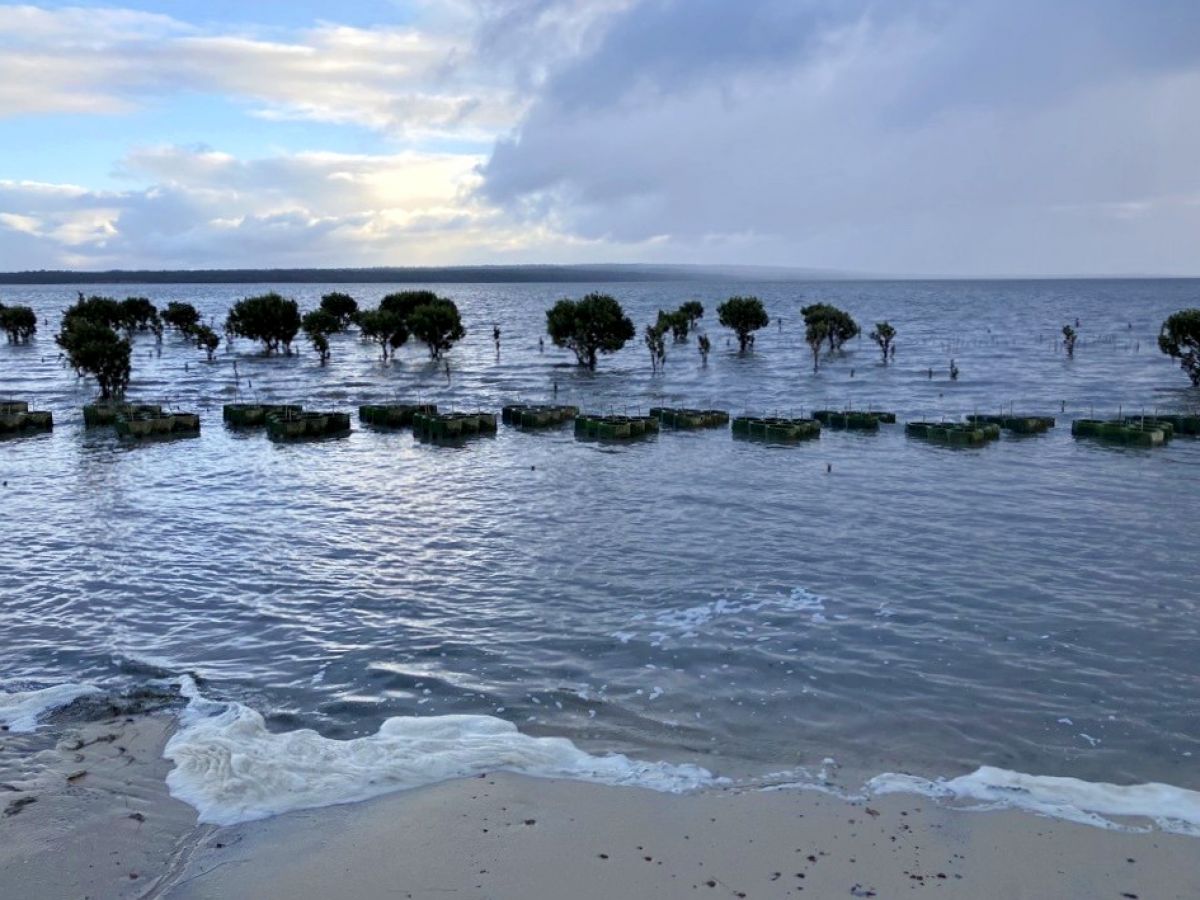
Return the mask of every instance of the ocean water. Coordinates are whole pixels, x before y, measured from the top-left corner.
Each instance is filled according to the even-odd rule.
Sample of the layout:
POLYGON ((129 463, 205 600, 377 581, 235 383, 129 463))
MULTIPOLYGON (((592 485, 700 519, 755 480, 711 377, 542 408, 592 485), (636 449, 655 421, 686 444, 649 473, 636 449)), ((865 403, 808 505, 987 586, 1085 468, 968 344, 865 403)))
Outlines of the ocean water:
MULTIPOLYGON (((241 711, 229 725, 258 746, 275 734, 358 742, 366 772, 397 746, 395 717, 422 717, 420 739, 471 745, 472 766, 511 764, 512 739, 567 738, 590 761, 616 752, 673 784, 703 770, 744 784, 786 782, 834 762, 850 771, 958 779, 982 767, 1121 785, 1165 784, 1200 790, 1200 441, 1184 437, 1149 451, 1072 440, 1070 418, 1200 407, 1200 394, 1154 343, 1164 316, 1200 302, 1200 282, 1170 281, 433 285, 460 305, 469 334, 449 356, 450 374, 410 345, 387 367, 355 335, 335 336, 328 366, 309 353, 270 359, 242 340, 210 362, 175 336, 137 338, 130 396, 201 412, 200 438, 131 446, 105 430, 83 430, 80 409, 95 391, 61 364, 52 334, 76 287, 0 288, 0 302, 28 302, 50 321, 28 347, 0 346, 0 392, 55 412, 54 433, 0 442, 0 687, 23 726, 37 719, 36 689, 70 684, 119 691, 189 674, 205 698, 241 711), (849 404, 896 410, 901 421, 1007 409, 1059 417, 1051 433, 957 451, 905 438, 901 424, 870 434, 824 431, 819 441, 784 447, 733 440, 727 430, 674 433, 623 446, 576 441, 570 428, 538 434, 510 430, 454 448, 358 426, 347 438, 284 446, 221 426, 221 404, 254 398, 349 410, 366 401, 423 400, 459 410, 555 400, 605 412, 684 404, 774 415, 849 404), (704 367, 693 342, 669 346, 666 371, 653 375, 641 337, 589 374, 539 336, 549 304, 596 288, 616 295, 640 328, 660 309, 701 298, 714 351, 704 367), (799 308, 820 299, 848 309, 865 328, 885 317, 898 329, 896 360, 886 368, 865 336, 812 374, 799 308), (715 302, 737 292, 758 294, 774 319, 742 357, 715 320, 715 302), (1074 360, 1056 346, 1061 326, 1080 320, 1074 360)), ((271 285, 128 286, 96 291, 191 302, 219 323, 232 302, 271 285)), ((308 309, 332 285, 277 286, 308 309)), ((394 288, 340 285, 367 306, 394 288)), ((557 765, 592 766, 556 744, 557 765)))

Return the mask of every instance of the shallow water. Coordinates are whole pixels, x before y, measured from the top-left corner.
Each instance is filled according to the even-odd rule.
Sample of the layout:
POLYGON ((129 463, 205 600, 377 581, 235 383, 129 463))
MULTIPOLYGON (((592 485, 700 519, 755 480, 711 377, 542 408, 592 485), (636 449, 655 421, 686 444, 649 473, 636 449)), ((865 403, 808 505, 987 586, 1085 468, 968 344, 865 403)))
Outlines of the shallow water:
MULTIPOLYGON (((721 774, 761 777, 834 758, 855 769, 953 776, 984 766, 1121 783, 1154 781, 1200 788, 1200 569, 1194 517, 1200 501, 1200 440, 1183 438, 1150 452, 1073 441, 1069 418, 1200 405, 1200 395, 1153 341, 1164 315, 1197 302, 1200 284, 1187 281, 608 285, 641 327, 657 310, 694 296, 704 300, 714 352, 704 368, 693 343, 670 346, 666 374, 652 375, 641 338, 587 374, 564 351, 536 346, 547 306, 579 285, 439 285, 462 309, 469 336, 451 355, 450 379, 411 345, 387 368, 354 336, 336 337, 327 367, 310 354, 265 360, 244 340, 210 364, 176 337, 137 339, 131 396, 201 411, 201 438, 130 447, 105 430, 84 431, 79 409, 94 389, 61 367, 51 335, 74 287, 3 288, 0 301, 30 303, 52 321, 29 347, 0 346, 0 390, 55 412, 53 434, 1 442, 0 687, 11 690, 69 681, 119 686, 186 671, 200 675, 206 696, 240 700, 263 713, 273 730, 309 727, 339 739, 373 733, 387 716, 461 713, 498 715, 534 735, 563 735, 590 749, 702 764, 721 774), (899 425, 869 436, 825 431, 819 441, 786 448, 732 440, 728 432, 670 433, 623 447, 576 441, 570 429, 532 435, 511 430, 452 449, 357 426, 347 439, 284 446, 221 427, 220 404, 253 396, 344 409, 387 398, 434 400, 445 409, 555 399, 591 410, 633 410, 664 404, 783 414, 849 403, 895 409, 902 420, 1014 409, 1060 416, 1053 432, 958 452, 906 439, 899 425), (899 331, 895 364, 885 368, 865 337, 812 375, 798 307, 820 298, 849 309, 864 326, 887 317, 899 331), (781 322, 760 333, 753 353, 740 358, 715 322, 715 301, 733 293, 757 293, 781 322), (1055 348, 1060 327, 1080 319, 1075 360, 1055 348), (499 359, 490 340, 493 321, 504 329, 499 359)), ((219 320, 233 301, 270 285, 123 286, 120 293, 190 301, 219 320)), ((310 308, 329 285, 279 286, 310 308)), ((388 286, 342 288, 371 306, 388 286)))

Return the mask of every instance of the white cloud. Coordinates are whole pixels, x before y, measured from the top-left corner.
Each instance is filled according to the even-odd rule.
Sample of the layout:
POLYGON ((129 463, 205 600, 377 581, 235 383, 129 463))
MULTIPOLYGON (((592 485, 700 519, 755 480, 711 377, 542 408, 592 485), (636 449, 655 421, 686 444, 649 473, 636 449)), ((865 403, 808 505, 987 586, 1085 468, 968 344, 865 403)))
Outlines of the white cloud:
POLYGON ((73 186, 0 180, 0 259, 13 267, 151 267, 155 268, 402 265, 516 261, 606 256, 609 247, 561 235, 544 226, 519 224, 476 198, 480 156, 407 152, 388 155, 304 153, 245 160, 215 150, 161 147, 137 150, 121 161, 122 171, 152 184, 151 188, 96 192, 73 186))

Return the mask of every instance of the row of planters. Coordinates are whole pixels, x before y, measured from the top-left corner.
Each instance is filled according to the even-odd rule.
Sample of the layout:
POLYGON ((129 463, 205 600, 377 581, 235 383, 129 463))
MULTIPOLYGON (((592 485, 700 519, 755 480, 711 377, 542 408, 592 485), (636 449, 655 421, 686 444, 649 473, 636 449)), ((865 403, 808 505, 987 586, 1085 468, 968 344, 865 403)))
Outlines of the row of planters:
POLYGON ((1110 420, 1080 419, 1072 422, 1072 434, 1077 438, 1094 439, 1114 443, 1143 447, 1161 446, 1179 435, 1200 436, 1200 416, 1186 415, 1157 414, 1153 416, 1125 416, 1110 420))
POLYGON ((200 435, 200 418, 198 414, 181 411, 165 411, 160 404, 138 404, 126 403, 119 400, 109 400, 83 406, 84 427, 91 428, 111 427, 120 437, 134 439, 157 438, 194 437, 200 435))
POLYGON ((26 401, 10 400, 0 402, 0 436, 32 434, 51 431, 53 427, 53 417, 49 411, 30 411, 26 401))
POLYGON ((246 404, 237 403, 224 405, 223 418, 227 426, 240 430, 265 430, 269 438, 276 441, 343 436, 350 433, 350 418, 348 414, 335 411, 306 411, 301 405, 279 404, 246 404))

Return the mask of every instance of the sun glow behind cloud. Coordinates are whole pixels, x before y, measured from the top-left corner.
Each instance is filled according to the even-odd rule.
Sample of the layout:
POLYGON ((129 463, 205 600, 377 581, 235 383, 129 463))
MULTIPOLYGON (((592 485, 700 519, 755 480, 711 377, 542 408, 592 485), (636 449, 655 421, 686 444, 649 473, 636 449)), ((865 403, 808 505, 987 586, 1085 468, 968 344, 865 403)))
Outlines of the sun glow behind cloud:
POLYGON ((1152 14, 1126 0, 1065 0, 1049 9, 1032 2, 904 0, 883 6, 858 0, 459 0, 409 3, 395 19, 368 26, 348 7, 345 22, 213 23, 171 3, 172 14, 123 9, 0 7, 0 267, 176 267, 634 260, 776 263, 872 271, 949 273, 1192 272, 1200 219, 1194 160, 1200 147, 1200 124, 1183 112, 1200 102, 1200 11, 1188 3, 1165 0, 1152 14), (87 142, 98 134, 119 153, 97 162, 87 142))

